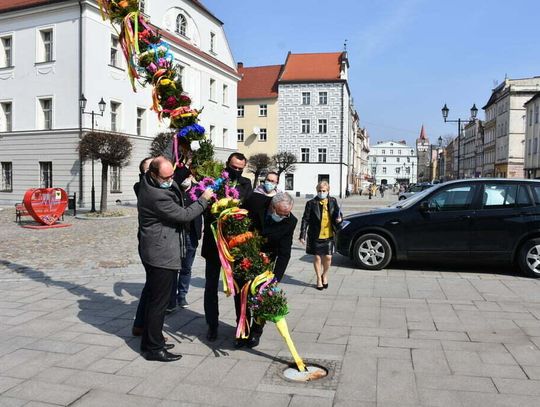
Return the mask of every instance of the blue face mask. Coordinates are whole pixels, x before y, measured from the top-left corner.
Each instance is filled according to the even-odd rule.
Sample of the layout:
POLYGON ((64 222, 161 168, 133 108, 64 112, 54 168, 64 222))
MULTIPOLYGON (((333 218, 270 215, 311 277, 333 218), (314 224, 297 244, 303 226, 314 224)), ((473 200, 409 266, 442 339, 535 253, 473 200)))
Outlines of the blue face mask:
POLYGON ((172 178, 171 180, 164 182, 160 183, 160 188, 167 189, 171 187, 173 183, 173 182, 172 178))
POLYGON ((268 192, 270 192, 274 190, 276 186, 275 185, 274 183, 267 181, 265 181, 264 184, 264 189, 268 192))
POLYGON ((271 217, 274 222, 280 222, 285 218, 283 218, 277 214, 272 212, 271 217))
POLYGON ((320 199, 326 199, 328 195, 328 193, 319 192, 317 195, 319 198, 320 199))

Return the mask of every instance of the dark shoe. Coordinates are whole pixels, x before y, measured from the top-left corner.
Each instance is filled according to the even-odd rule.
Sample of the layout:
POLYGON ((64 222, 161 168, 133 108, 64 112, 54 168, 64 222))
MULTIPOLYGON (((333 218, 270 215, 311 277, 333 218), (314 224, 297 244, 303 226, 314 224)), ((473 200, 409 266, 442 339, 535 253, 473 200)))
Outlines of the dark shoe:
POLYGON ((167 315, 171 314, 176 311, 176 307, 167 307, 165 313, 167 315))
POLYGON ((179 306, 184 309, 189 307, 189 305, 185 298, 181 298, 179 301, 179 306))
POLYGON ((143 333, 143 327, 139 327, 133 326, 132 329, 132 335, 135 336, 141 336, 143 333))
POLYGON ((328 288, 328 283, 324 284, 323 283, 323 288, 326 289, 328 288))
POLYGON ((316 289, 320 291, 324 289, 324 286, 316 286, 316 289))
POLYGON ((256 335, 257 336, 253 336, 247 339, 245 346, 249 348, 253 348, 259 345, 260 340, 260 336, 256 335))
POLYGON ((218 328, 216 327, 209 327, 207 333, 206 337, 209 342, 213 342, 217 340, 218 332, 218 328))
POLYGON ((247 345, 247 341, 248 340, 240 338, 235 338, 233 342, 233 346, 235 349, 239 349, 247 345))
POLYGON ((183 356, 179 354, 174 354, 167 351, 167 350, 163 349, 158 351, 152 352, 145 352, 144 356, 146 360, 152 361, 169 362, 175 361, 180 359, 183 356))
MULTIPOLYGON (((174 348, 176 346, 173 344, 165 344, 163 349, 165 350, 169 350, 174 348)), ((146 349, 141 347, 141 352, 149 352, 146 349)))

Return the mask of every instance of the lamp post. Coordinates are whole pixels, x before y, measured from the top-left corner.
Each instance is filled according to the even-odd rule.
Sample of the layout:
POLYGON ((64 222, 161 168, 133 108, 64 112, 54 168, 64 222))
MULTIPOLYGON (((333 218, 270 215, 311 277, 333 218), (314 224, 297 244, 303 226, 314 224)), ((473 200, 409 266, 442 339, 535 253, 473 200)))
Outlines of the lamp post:
POLYGON ((439 181, 441 181, 443 177, 442 164, 442 153, 441 148, 442 150, 442 144, 443 140, 441 136, 438 139, 438 159, 439 177, 439 181))
POLYGON ((449 109, 445 103, 444 108, 441 109, 443 117, 445 123, 447 122, 458 123, 457 148, 458 152, 457 173, 457 179, 461 178, 460 177, 460 142, 462 129, 461 124, 462 121, 470 123, 475 122, 478 110, 474 103, 470 110, 471 115, 469 119, 465 119, 457 118, 459 119, 449 120, 448 117, 449 109))
MULTIPOLYGON (((106 103, 102 97, 98 105, 100 113, 98 113, 93 110, 89 112, 84 110, 86 106, 87 100, 83 93, 79 100, 79 105, 81 114, 86 114, 91 115, 91 121, 92 119, 91 128, 92 134, 94 130, 94 121, 96 115, 103 116, 106 107, 106 103)), ((91 176, 91 208, 90 212, 96 212, 95 205, 95 197, 94 174, 94 157, 92 157, 91 176)))

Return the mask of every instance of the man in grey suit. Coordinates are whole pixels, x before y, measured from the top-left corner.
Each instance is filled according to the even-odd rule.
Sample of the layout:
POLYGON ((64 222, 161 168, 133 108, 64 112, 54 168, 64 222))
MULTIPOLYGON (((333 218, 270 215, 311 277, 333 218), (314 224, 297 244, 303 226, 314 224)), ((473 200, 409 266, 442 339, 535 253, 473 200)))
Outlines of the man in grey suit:
POLYGON ((213 192, 208 188, 199 199, 186 208, 181 206, 181 195, 179 187, 173 180, 174 172, 172 163, 166 157, 156 157, 151 163, 148 171, 142 178, 139 186, 138 203, 138 215, 140 235, 139 246, 139 251, 147 276, 148 301, 145 310, 143 333, 141 343, 141 351, 146 359, 167 362, 180 359, 181 355, 168 352, 174 345, 165 343, 162 332, 166 309, 169 299, 175 275, 180 268, 182 252, 185 251, 183 229, 182 224, 188 223, 201 214, 206 208, 213 192))

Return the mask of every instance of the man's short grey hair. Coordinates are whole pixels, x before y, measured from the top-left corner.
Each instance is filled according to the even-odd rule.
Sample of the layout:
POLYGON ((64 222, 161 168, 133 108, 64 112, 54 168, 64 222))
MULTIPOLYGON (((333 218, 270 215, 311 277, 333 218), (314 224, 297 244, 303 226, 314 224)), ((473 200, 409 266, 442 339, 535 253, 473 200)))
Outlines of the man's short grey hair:
POLYGON ((272 198, 271 202, 274 207, 280 204, 285 203, 290 207, 292 207, 294 203, 294 201, 291 195, 286 192, 279 192, 273 197, 272 198))

